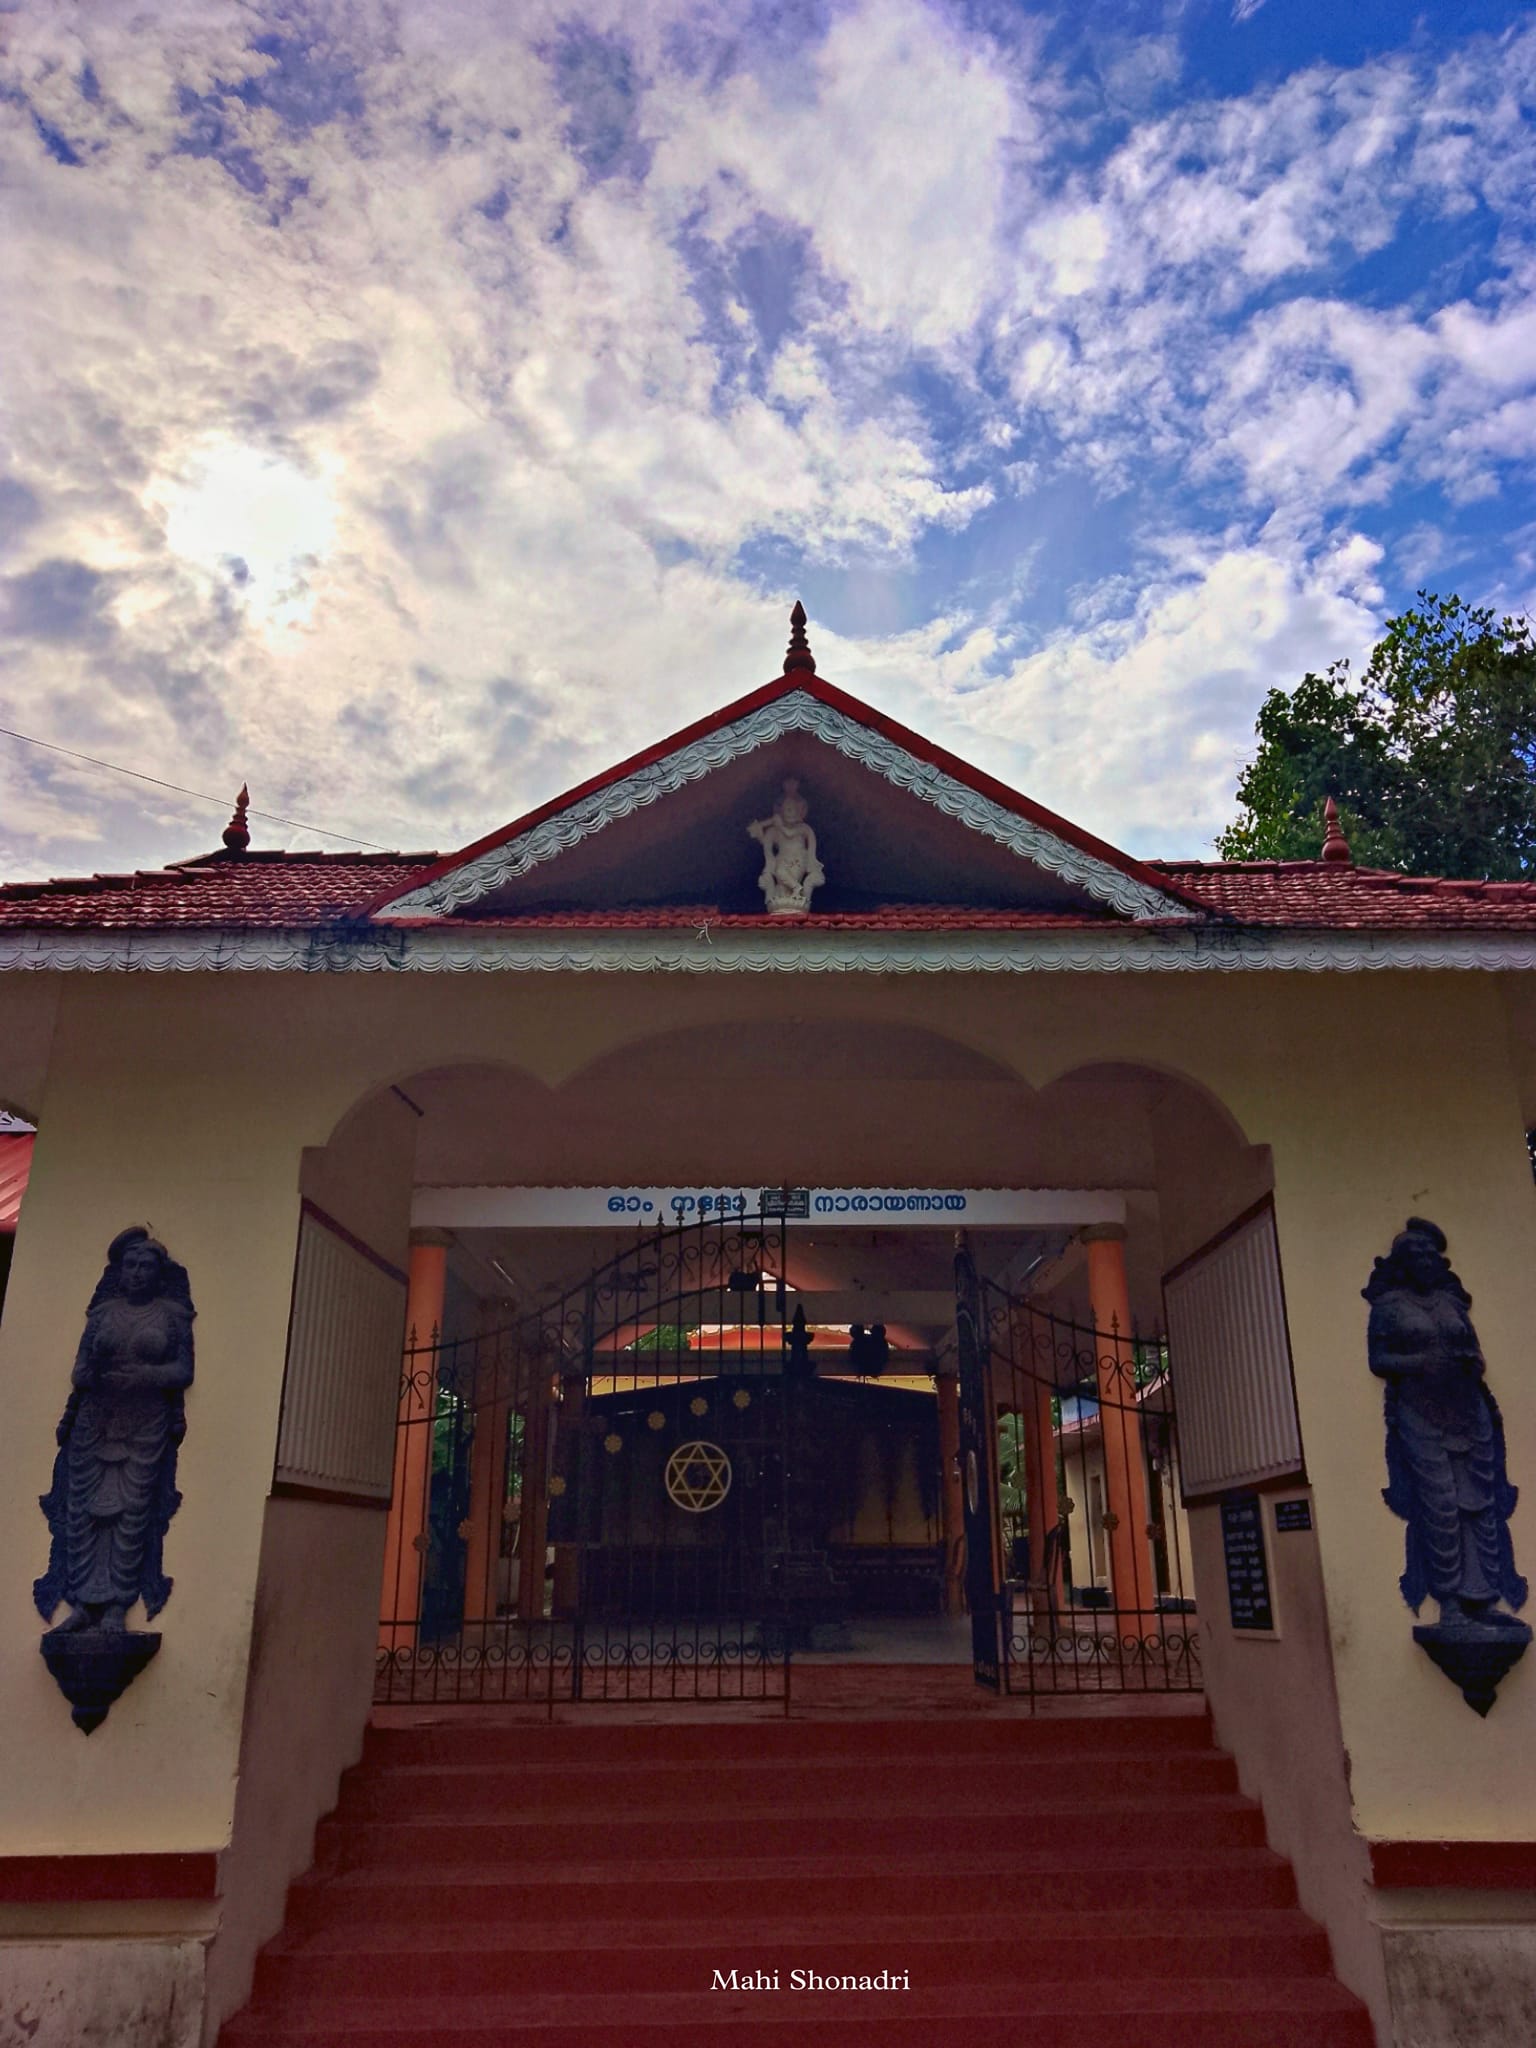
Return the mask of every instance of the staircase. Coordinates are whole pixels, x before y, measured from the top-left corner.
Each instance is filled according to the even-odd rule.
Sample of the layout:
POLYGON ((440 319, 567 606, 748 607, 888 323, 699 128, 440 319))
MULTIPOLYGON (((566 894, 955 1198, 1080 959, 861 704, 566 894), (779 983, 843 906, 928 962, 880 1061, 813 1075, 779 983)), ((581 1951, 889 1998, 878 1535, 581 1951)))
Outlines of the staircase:
POLYGON ((514 1727, 466 1724, 371 1732, 363 1762, 344 1779, 339 1808, 319 1828, 316 1869, 291 1890, 288 1923, 259 1959, 253 2005, 223 2029, 225 2048, 830 2048, 1305 2048, 1372 2048, 1367 2011, 1332 1978, 1324 1934, 1298 1910, 1289 1864, 1265 1847, 1261 1810, 1238 1793, 1232 1760, 1213 1748, 1206 1718, 1185 1714, 1144 1718, 833 1720, 514 1727), (831 1976, 906 1975, 910 1990, 791 1990, 795 1969, 831 1976), (732 1969, 781 1989, 710 1988, 732 1969))

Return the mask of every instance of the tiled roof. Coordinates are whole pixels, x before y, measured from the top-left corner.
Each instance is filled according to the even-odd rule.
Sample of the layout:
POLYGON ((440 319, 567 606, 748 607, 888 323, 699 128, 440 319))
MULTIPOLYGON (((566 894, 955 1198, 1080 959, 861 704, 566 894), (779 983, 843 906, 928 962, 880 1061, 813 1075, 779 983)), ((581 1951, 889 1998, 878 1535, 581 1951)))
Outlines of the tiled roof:
POLYGON ((432 853, 335 854, 251 852, 239 856, 217 855, 160 870, 0 886, 0 927, 95 929, 100 930, 202 928, 304 928, 355 915, 384 888, 406 887, 436 859, 432 853))
MULTIPOLYGON (((429 871, 437 859, 432 853, 252 853, 206 857, 162 870, 0 886, 0 928, 15 930, 304 930, 357 918, 384 892, 399 893, 429 871)), ((1321 862, 1153 862, 1144 864, 1225 924, 1271 929, 1536 931, 1536 883, 1443 881, 1321 862)), ((818 913, 791 922, 793 930, 1003 930, 1116 927, 1121 921, 1105 914, 972 908, 961 905, 895 904, 871 911, 818 913)), ((726 913, 711 905, 560 911, 472 921, 476 927, 508 930, 701 928, 762 930, 773 926, 760 912, 726 913)))
POLYGON ((1318 861, 1217 863, 1150 861, 1145 864, 1224 919, 1240 925, 1302 929, 1536 931, 1536 883, 1444 880, 1318 861))

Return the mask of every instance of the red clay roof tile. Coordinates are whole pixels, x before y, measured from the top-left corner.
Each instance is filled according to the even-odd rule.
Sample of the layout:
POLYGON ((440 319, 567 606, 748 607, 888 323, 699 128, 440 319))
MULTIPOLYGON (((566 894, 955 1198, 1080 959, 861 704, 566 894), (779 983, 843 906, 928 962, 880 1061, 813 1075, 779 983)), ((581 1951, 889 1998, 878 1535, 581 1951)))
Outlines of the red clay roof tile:
MULTIPOLYGON (((430 853, 254 854, 206 857, 163 870, 0 885, 0 930, 305 929, 356 919, 386 890, 398 894, 430 870, 437 858, 430 853)), ((1155 862, 1145 864, 1223 923, 1266 929, 1397 931, 1418 929, 1536 932, 1536 883, 1448 881, 1319 862, 1155 862)), ((1091 914, 969 908, 963 905, 894 904, 872 912, 813 913, 789 929, 1003 930, 1100 927, 1121 921, 1091 914)), ((707 924, 713 929, 768 929, 761 913, 723 913, 711 905, 552 912, 474 922, 485 928, 509 930, 674 928, 707 924)))

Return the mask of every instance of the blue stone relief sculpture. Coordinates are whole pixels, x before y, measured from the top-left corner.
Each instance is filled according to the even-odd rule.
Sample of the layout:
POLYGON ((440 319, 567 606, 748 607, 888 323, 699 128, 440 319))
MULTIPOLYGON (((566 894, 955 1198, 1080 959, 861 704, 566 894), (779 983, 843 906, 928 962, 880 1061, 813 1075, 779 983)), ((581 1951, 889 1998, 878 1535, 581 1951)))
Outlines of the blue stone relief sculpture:
POLYGON ((1387 1506, 1407 1523, 1401 1592, 1416 1615, 1430 1595, 1439 1603, 1439 1622, 1414 1628, 1414 1638, 1481 1716, 1490 1711, 1500 1682, 1524 1653, 1533 1631, 1514 1613, 1526 1603, 1527 1581, 1516 1571, 1509 1521, 1519 1495, 1507 1476, 1504 1430, 1470 1314, 1471 1298, 1448 1263, 1446 1236, 1433 1222, 1411 1217, 1385 1257, 1377 1259, 1363 1297, 1371 1304, 1367 1341, 1370 1370, 1385 1382, 1387 1506))
POLYGON ((46 1622, 64 1605, 69 1611, 42 1639, 41 1653, 86 1734, 100 1724, 112 1704, 159 1650, 159 1634, 128 1630, 128 1610, 141 1599, 151 1621, 165 1605, 173 1586, 163 1569, 163 1539, 181 1500, 175 1484, 178 1450, 185 1432, 184 1392, 193 1379, 192 1306, 187 1273, 142 1226, 118 1234, 89 1305, 60 1425, 51 1487, 40 1503, 52 1536, 48 1568, 32 1587, 36 1606, 46 1622))

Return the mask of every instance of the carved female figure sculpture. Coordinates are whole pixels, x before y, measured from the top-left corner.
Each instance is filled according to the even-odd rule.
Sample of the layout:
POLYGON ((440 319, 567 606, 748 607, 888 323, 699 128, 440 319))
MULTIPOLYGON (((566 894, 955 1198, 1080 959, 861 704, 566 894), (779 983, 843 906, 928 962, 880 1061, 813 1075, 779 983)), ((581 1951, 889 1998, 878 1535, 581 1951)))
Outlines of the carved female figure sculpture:
POLYGON ((759 881, 769 915, 794 915, 809 910, 812 890, 827 880, 818 858, 815 833, 806 821, 808 807, 795 778, 787 779, 770 818, 748 824, 747 832, 764 847, 764 866, 759 881))
POLYGON ((185 1270, 141 1227, 117 1235, 88 1309, 61 1423, 51 1491, 40 1501, 53 1538, 48 1569, 34 1584, 34 1601, 46 1622, 64 1601, 71 1609, 53 1635, 85 1631, 122 1633, 129 1607, 141 1597, 150 1619, 164 1606, 172 1587, 162 1568, 163 1535, 181 1500, 175 1482, 178 1447, 185 1432, 184 1391, 193 1379, 192 1306, 185 1270))
POLYGON ((1531 1636, 1527 1625, 1497 1603, 1518 1609, 1527 1599, 1527 1581, 1516 1572, 1508 1521, 1518 1497, 1508 1478, 1501 1412, 1485 1381, 1485 1365, 1469 1313, 1470 1297, 1449 1265, 1445 1233, 1423 1218, 1410 1218, 1362 1292, 1371 1305, 1367 1339, 1370 1370, 1384 1381, 1388 1483, 1382 1498, 1407 1523, 1402 1595, 1416 1613, 1428 1593, 1440 1603, 1439 1628, 1415 1630, 1416 1638, 1460 1684, 1468 1643, 1501 1639, 1513 1652, 1501 1663, 1506 1670, 1531 1636), (1459 1645, 1453 1671, 1446 1652, 1459 1645))

